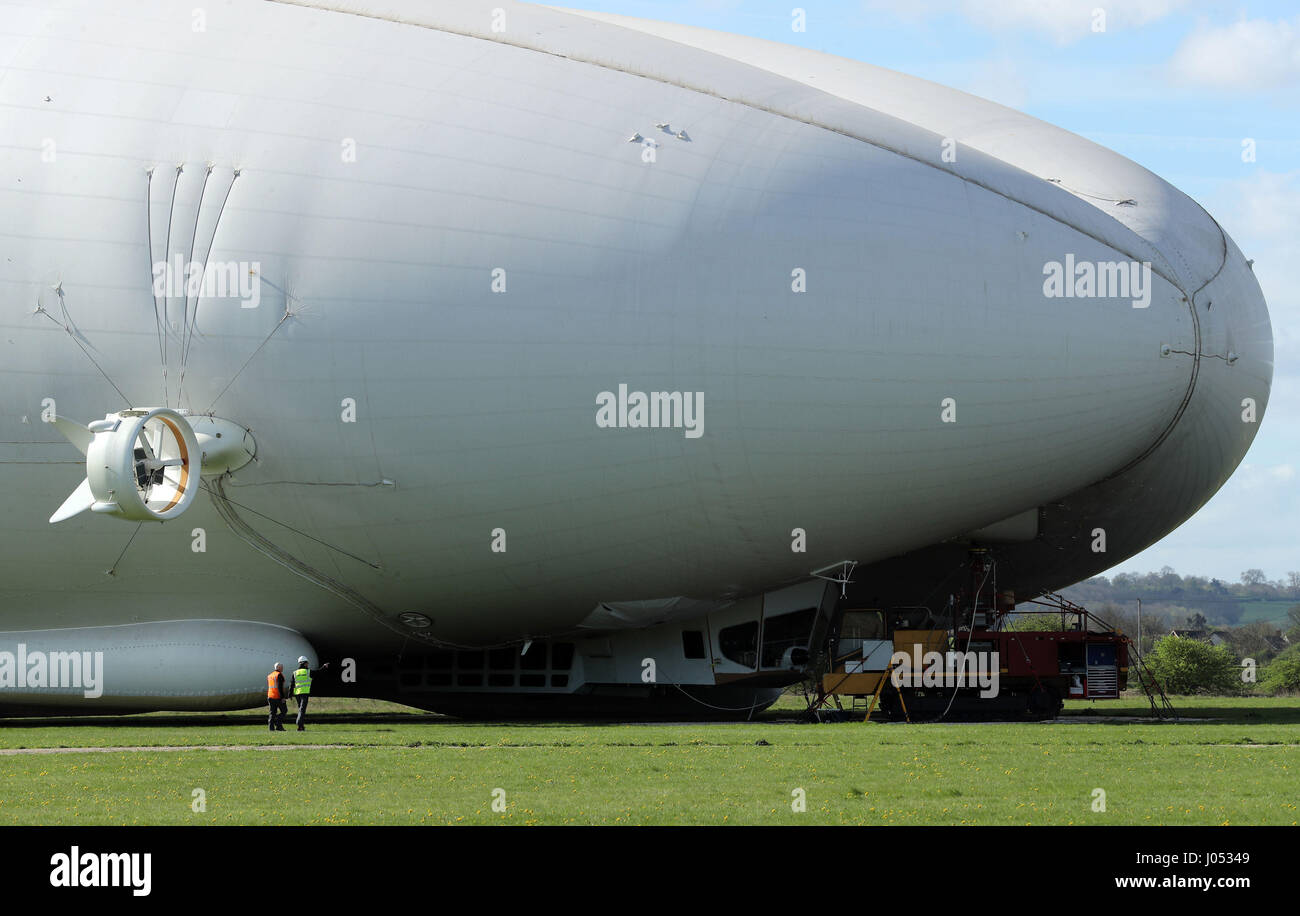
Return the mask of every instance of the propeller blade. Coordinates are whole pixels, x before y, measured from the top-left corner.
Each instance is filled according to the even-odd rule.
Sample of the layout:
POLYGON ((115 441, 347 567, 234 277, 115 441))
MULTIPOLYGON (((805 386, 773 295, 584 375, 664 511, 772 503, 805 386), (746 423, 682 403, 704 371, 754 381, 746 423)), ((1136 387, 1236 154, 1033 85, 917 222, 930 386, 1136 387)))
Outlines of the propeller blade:
POLYGON ((138 440, 143 446, 146 456, 151 459, 156 458, 156 452, 153 445, 149 440, 149 430, 147 425, 140 432, 138 436, 138 440))
POLYGON ((78 487, 64 502, 56 512, 50 517, 49 522, 53 524, 75 516, 88 509, 94 504, 95 500, 91 490, 89 480, 85 479, 78 487))
POLYGON ((89 445, 93 438, 94 434, 90 429, 80 424, 62 417, 55 416, 51 424, 62 434, 84 455, 87 451, 89 445))
POLYGON ((164 459, 150 458, 143 459, 137 462, 140 465, 148 472, 153 472, 163 468, 184 465, 185 461, 182 457, 164 459))

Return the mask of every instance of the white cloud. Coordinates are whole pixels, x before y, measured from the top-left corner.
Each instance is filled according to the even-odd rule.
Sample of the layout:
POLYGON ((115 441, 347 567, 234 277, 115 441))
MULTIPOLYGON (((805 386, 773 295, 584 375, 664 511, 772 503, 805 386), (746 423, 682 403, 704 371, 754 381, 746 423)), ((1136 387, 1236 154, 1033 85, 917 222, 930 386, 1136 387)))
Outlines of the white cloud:
POLYGON ((1270 89, 1300 85, 1300 17, 1290 21, 1243 20, 1221 27, 1203 26, 1186 38, 1169 61, 1170 78, 1178 85, 1227 89, 1270 89))
POLYGON ((1275 492, 1275 488, 1280 484, 1288 483, 1295 478, 1295 467, 1290 463, 1262 466, 1247 463, 1243 463, 1238 469, 1237 474, 1241 479, 1239 490, 1246 491, 1264 488, 1271 494, 1275 492))
POLYGON ((1235 228, 1261 240, 1280 237, 1284 239, 1288 250, 1294 251, 1296 237, 1300 230, 1300 171, 1286 173, 1258 171, 1248 178, 1231 182, 1230 194, 1231 218, 1235 228))
POLYGON ((1293 464, 1268 465, 1243 463, 1225 486, 1195 516, 1151 548, 1118 565, 1124 571, 1152 571, 1168 564, 1183 574, 1207 575, 1235 582, 1242 570, 1261 567, 1271 579, 1282 578, 1287 571, 1300 569, 1300 551, 1294 519, 1300 515, 1300 484, 1293 464))
POLYGON ((1150 571, 1169 564, 1182 573, 1214 576, 1235 581, 1241 570, 1257 567, 1265 570, 1270 578, 1278 578, 1291 570, 1300 570, 1300 532, 1295 521, 1300 517, 1300 468, 1295 457, 1300 453, 1300 381, 1293 364, 1284 366, 1280 352, 1267 409, 1249 453, 1230 479, 1193 517, 1149 549, 1119 565, 1125 571, 1150 571))
MULTIPOLYGON (((1295 239, 1300 238, 1300 172, 1271 172, 1257 168, 1247 177, 1219 183, 1203 202, 1248 257, 1256 259, 1254 270, 1267 299, 1274 333, 1275 371, 1268 406, 1247 459, 1218 493, 1184 525, 1119 568, 1130 571, 1150 571, 1168 564, 1184 574, 1210 575, 1235 582, 1242 569, 1261 568, 1273 579, 1300 568, 1300 470, 1294 457, 1300 453, 1300 258, 1296 257, 1295 239)), ((1272 154, 1261 144, 1261 153, 1272 154)))
POLYGON ((1126 0, 1122 3, 1106 3, 1100 0, 933 0, 864 0, 868 10, 889 12, 901 19, 915 21, 945 14, 956 14, 989 31, 1027 30, 1049 34, 1058 44, 1068 44, 1093 34, 1098 11, 1104 11, 1104 31, 1137 27, 1156 21, 1187 5, 1188 0, 1126 0))
POLYGON ((1029 94, 1029 88, 1018 67, 1013 61, 1004 58, 976 62, 970 75, 963 81, 959 88, 967 92, 1012 108, 1025 108, 1029 94))
MULTIPOLYGON (((1273 327, 1276 371, 1277 375, 1294 375, 1300 371, 1300 260, 1296 256, 1296 239, 1300 238, 1300 170, 1286 173, 1258 170, 1246 178, 1223 182, 1205 202, 1207 208, 1219 221, 1247 257, 1255 260, 1254 271, 1267 301, 1273 327)), ((1283 418, 1270 416, 1271 421, 1300 426, 1300 410, 1283 418)))

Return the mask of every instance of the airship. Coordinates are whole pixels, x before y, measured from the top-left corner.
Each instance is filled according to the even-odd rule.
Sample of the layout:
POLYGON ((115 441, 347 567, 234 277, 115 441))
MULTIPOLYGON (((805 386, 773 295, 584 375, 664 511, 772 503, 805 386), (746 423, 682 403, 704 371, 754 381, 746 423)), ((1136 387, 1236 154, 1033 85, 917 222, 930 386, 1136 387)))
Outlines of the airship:
POLYGON ((457 715, 740 715, 801 680, 845 607, 941 609, 977 551, 996 560, 997 594, 1031 599, 1110 568, 1173 531, 1222 487, 1249 447, 1267 408, 1273 357, 1269 315, 1250 263, 1209 212, 1150 171, 1092 142, 1018 112, 911 76, 789 45, 660 22, 496 0, 430 4, 404 0, 233 0, 196 9, 163 1, 0 3, 0 493, 0 715, 246 708, 260 703, 274 662, 335 660, 316 693, 386 699, 457 715))

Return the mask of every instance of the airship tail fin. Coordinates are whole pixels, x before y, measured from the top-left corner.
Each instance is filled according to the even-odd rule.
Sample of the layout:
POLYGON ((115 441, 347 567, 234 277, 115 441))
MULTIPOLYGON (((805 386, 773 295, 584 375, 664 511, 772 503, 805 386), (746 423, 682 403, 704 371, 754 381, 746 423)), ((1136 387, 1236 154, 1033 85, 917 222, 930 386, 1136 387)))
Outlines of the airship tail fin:
POLYGON ((89 480, 83 479, 82 483, 64 502, 49 519, 50 523, 57 523, 72 517, 90 508, 95 503, 95 498, 91 490, 89 480))
POLYGON ((70 441, 84 456, 94 435, 92 430, 80 424, 62 417, 56 416, 51 424, 70 441))

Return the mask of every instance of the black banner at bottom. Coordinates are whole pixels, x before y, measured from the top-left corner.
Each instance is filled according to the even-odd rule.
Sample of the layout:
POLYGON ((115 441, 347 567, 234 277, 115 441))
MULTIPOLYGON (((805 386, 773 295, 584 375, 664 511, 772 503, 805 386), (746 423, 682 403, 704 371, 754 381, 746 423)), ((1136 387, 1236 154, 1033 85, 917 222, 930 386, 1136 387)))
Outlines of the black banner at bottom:
POLYGON ((1006 894, 1043 894, 1035 899, 1155 899, 1199 894, 1217 903, 1234 901, 1259 890, 1281 891, 1292 883, 1290 843, 1295 835, 1285 828, 1101 827, 733 828, 351 828, 238 827, 205 829, 94 827, 0 829, 0 873, 8 893, 95 900, 127 907, 152 901, 329 903, 349 899, 389 903, 394 893, 426 894, 460 888, 479 896, 553 901, 576 890, 640 897, 662 894, 682 902, 682 881, 720 892, 739 883, 779 898, 868 893, 874 907, 886 902, 922 905, 1006 894))

